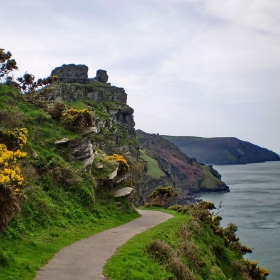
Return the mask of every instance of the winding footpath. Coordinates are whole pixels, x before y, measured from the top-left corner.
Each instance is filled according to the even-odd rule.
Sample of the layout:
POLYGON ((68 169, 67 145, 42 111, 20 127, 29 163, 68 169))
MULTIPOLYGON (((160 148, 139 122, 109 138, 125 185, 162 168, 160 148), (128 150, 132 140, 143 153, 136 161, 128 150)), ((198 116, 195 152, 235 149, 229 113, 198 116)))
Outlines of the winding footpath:
POLYGON ((142 216, 128 223, 99 233, 88 238, 84 239, 66 247, 59 251, 49 263, 42 267, 35 278, 35 280, 94 280, 107 279, 102 275, 103 267, 109 258, 115 253, 116 249, 125 243, 135 235, 166 221, 174 216, 158 211, 142 210, 138 210, 142 216))

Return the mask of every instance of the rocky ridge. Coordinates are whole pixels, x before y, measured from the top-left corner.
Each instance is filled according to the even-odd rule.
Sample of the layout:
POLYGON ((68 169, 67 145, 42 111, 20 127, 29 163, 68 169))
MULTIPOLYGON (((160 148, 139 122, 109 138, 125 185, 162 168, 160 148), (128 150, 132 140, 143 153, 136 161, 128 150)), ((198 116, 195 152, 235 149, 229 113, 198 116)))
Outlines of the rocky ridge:
POLYGON ((185 203, 193 201, 192 196, 203 191, 228 191, 228 187, 208 167, 202 167, 194 160, 187 157, 178 151, 174 152, 174 147, 170 148, 171 143, 161 138, 141 132, 146 140, 141 137, 136 140, 134 126, 133 109, 127 105, 127 95, 124 89, 108 84, 108 76, 106 70, 98 70, 95 78, 88 78, 87 74, 88 68, 84 65, 64 65, 53 70, 52 75, 58 75, 58 83, 54 83, 38 92, 34 99, 45 102, 51 106, 58 102, 65 102, 69 108, 86 108, 92 111, 94 115, 94 127, 82 132, 82 140, 75 143, 59 140, 73 148, 72 158, 83 161, 83 169, 93 174, 97 179, 97 187, 136 188, 130 197, 135 205, 141 205, 146 202, 151 191, 159 185, 171 185, 179 190, 178 202, 185 203), (124 176, 117 176, 117 166, 113 164, 109 166, 104 159, 103 153, 110 155, 115 153, 123 155, 129 161, 130 171, 124 176), (138 141, 156 162, 158 170, 163 175, 159 176, 150 176, 147 161, 142 159, 138 141))

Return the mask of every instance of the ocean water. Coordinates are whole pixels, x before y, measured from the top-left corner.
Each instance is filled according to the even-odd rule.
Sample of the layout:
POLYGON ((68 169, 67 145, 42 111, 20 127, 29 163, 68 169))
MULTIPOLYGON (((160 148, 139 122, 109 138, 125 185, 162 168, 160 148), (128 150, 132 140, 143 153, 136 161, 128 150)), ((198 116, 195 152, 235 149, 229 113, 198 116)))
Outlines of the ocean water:
POLYGON ((215 202, 216 208, 222 201, 222 207, 219 214, 223 217, 221 224, 224 228, 230 223, 235 223, 238 227, 237 235, 244 245, 254 248, 252 254, 246 254, 244 257, 251 260, 258 261, 259 265, 270 270, 270 274, 268 280, 280 280, 280 162, 266 162, 262 163, 239 165, 215 165, 214 167, 222 175, 222 179, 230 188, 231 192, 219 194, 206 194, 202 196, 203 200, 215 202))

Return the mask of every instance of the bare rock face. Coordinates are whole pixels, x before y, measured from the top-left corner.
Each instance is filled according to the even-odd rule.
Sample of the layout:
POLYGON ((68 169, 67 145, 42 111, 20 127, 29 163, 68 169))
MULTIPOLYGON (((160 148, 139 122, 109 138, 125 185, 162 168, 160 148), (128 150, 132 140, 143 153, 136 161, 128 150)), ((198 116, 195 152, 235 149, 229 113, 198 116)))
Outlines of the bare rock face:
POLYGON ((83 84, 88 82, 88 68, 86 65, 82 65, 68 64, 69 65, 64 64, 61 66, 56 68, 51 72, 51 76, 58 76, 58 80, 61 82, 66 83, 81 83, 83 84))
POLYGON ((72 154, 74 159, 85 159, 90 158, 93 154, 93 146, 89 138, 84 138, 75 149, 74 149, 72 154))
POLYGON ((63 138, 54 142, 56 143, 54 144, 58 145, 68 143, 70 140, 67 138, 63 138))
POLYGON ((95 77, 91 80, 95 80, 99 82, 106 83, 107 83, 109 76, 108 78, 107 71, 105 70, 99 69, 99 71, 98 69, 96 73, 96 77, 95 77))
POLYGON ((126 188, 119 189, 114 193, 114 197, 122 197, 130 195, 133 191, 134 189, 130 187, 124 187, 126 188))
POLYGON ((91 171, 92 165, 94 161, 95 155, 93 151, 93 146, 89 138, 84 138, 73 151, 72 155, 74 159, 84 160, 83 161, 83 168, 86 172, 90 173, 91 171))

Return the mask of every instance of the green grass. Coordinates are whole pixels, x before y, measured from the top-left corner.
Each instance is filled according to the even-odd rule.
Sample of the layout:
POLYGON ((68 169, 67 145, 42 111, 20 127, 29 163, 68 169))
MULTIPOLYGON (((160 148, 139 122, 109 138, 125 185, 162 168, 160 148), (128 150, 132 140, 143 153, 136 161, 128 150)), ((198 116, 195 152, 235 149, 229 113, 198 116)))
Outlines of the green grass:
POLYGON ((173 211, 169 212, 175 216, 166 222, 135 236, 124 245, 119 248, 113 257, 109 259, 104 268, 104 275, 112 279, 135 279, 133 280, 142 279, 148 280, 157 279, 174 279, 171 273, 167 271, 165 267, 154 262, 145 251, 146 245, 153 239, 169 240, 172 244, 176 239, 176 232, 180 227, 189 217, 178 214, 173 211))
MULTIPOLYGON (((157 240, 163 241, 172 252, 179 252, 179 248, 182 248, 184 240, 178 233, 183 225, 189 225, 188 229, 191 233, 191 236, 187 238, 186 245, 189 250, 188 254, 182 255, 181 260, 184 264, 185 269, 193 272, 194 276, 192 279, 214 279, 212 280, 244 279, 236 265, 242 257, 235 252, 224 246, 223 240, 219 236, 215 235, 210 227, 201 223, 199 225, 190 221, 194 220, 187 214, 183 214, 168 210, 164 211, 170 213, 175 217, 166 222, 135 236, 117 250, 114 256, 109 259, 104 268, 104 274, 110 279, 116 280, 127 279, 147 279, 151 280, 168 279, 185 279, 178 277, 170 267, 170 259, 166 261, 163 254, 159 254, 159 260, 148 253, 148 245, 157 240)), ((175 265, 178 260, 175 256, 175 265)))
POLYGON ((90 236, 103 230, 117 226, 127 222, 139 216, 139 214, 132 210, 125 201, 118 201, 111 199, 105 198, 106 203, 100 204, 96 204, 93 210, 89 212, 75 204, 76 208, 75 211, 66 207, 73 207, 69 202, 65 204, 65 211, 68 211, 68 215, 64 213, 65 217, 58 215, 55 222, 54 217, 50 217, 49 221, 45 223, 45 227, 39 226, 35 229, 31 227, 37 224, 27 226, 25 220, 20 218, 12 220, 10 228, 0 235, 0 263, 0 271, 1 279, 7 279, 30 280, 34 278, 37 270, 58 252, 62 248, 76 241, 90 236))
POLYGON ((159 168, 158 163, 156 160, 146 154, 144 150, 140 150, 141 158, 147 161, 147 174, 155 178, 160 178, 160 177, 165 175, 165 173, 159 168))
MULTIPOLYGON (((98 179, 108 175, 116 166, 112 162, 107 163, 103 170, 98 172, 95 168, 93 173, 85 173, 82 169, 82 161, 74 160, 72 156, 73 148, 83 138, 79 134, 65 129, 60 122, 52 119, 48 113, 41 108, 27 101, 25 97, 17 91, 6 86, 0 84, 0 129, 4 131, 17 128, 26 127, 28 131, 27 138, 27 144, 23 150, 27 152, 27 156, 20 161, 20 168, 24 179, 23 198, 20 202, 21 213, 11 219, 6 229, 0 233, 0 279, 33 279, 38 269, 63 247, 76 241, 104 230, 127 222, 139 216, 126 199, 119 198, 115 199, 113 195, 114 189, 96 188, 98 179), (69 138, 70 142, 63 145, 55 145, 55 141, 63 138, 69 138), (36 151, 37 156, 33 157, 36 151)), ((78 101, 72 104, 78 108, 88 107, 85 103, 78 101)), ((105 160, 97 156, 96 161, 105 160)), ((101 155, 105 152, 98 149, 101 155)))
POLYGON ((213 175, 210 170, 210 167, 208 166, 202 166, 205 176, 206 175, 204 180, 200 183, 200 187, 204 187, 211 190, 212 189, 216 189, 219 184, 220 180, 213 175))

